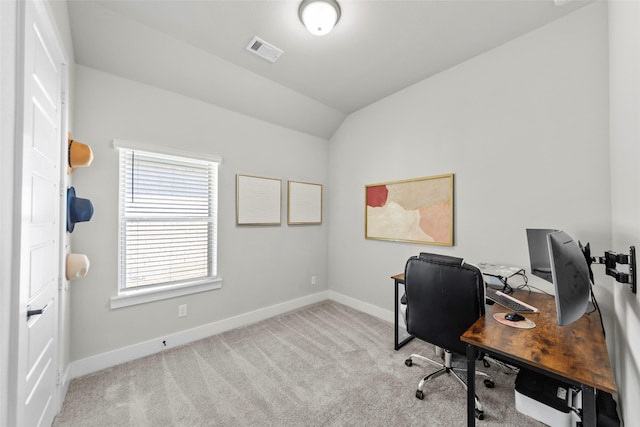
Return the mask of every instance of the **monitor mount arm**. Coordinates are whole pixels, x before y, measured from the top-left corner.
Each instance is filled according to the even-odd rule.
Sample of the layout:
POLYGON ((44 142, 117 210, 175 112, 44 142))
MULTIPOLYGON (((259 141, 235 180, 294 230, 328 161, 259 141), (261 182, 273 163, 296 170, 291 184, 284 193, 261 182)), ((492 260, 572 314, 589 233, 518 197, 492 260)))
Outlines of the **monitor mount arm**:
POLYGON ((617 282, 630 284, 631 291, 635 294, 637 289, 636 259, 635 246, 630 246, 629 255, 625 254, 621 254, 611 251, 606 251, 604 256, 594 257, 590 257, 591 263, 600 264, 604 264, 607 275, 614 277, 617 282), (627 273, 616 270, 617 264, 629 264, 629 272, 627 273))

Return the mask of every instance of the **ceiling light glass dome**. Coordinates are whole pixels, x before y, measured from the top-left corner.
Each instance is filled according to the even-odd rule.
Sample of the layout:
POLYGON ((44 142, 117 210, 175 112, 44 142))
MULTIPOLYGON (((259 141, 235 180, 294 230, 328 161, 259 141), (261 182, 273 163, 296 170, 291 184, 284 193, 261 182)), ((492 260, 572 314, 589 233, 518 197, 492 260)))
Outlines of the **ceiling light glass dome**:
POLYGON ((340 8, 338 4, 335 0, 304 0, 301 4, 299 10, 299 15, 300 19, 310 33, 320 36, 324 35, 330 32, 338 21, 340 17, 340 8))

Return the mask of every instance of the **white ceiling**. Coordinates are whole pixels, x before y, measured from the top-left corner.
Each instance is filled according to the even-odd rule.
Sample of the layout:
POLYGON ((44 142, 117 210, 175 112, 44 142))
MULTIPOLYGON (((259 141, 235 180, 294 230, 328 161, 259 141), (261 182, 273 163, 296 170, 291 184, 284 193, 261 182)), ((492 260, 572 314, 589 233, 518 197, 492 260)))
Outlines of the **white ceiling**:
POLYGON ((122 0, 116 1, 68 0, 75 59, 77 63, 163 88, 280 125, 328 139, 347 115, 380 99, 570 13, 595 0, 574 0, 563 6, 556 6, 552 0, 338 0, 342 10, 341 19, 330 34, 320 37, 309 34, 298 19, 299 1, 279 0, 198 0, 122 0), (283 54, 276 63, 270 63, 247 51, 246 46, 255 35, 283 50, 283 54))

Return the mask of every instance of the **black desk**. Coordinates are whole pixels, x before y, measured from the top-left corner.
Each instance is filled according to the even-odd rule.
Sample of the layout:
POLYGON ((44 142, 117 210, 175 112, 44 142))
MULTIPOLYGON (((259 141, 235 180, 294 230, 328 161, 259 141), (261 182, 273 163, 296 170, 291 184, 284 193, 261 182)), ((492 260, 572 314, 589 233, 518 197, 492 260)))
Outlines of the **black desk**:
POLYGON ((538 308, 541 313, 533 314, 528 313, 525 315, 536 323, 536 327, 532 329, 518 329, 501 324, 493 318, 493 314, 499 312, 508 312, 505 308, 495 304, 461 336, 461 340, 467 343, 468 425, 475 426, 474 406, 475 386, 474 380, 476 356, 479 350, 499 358, 558 379, 581 388, 583 405, 583 426, 588 427, 596 427, 595 389, 613 393, 617 392, 610 363, 603 330, 600 322, 599 313, 594 312, 584 316, 574 323, 566 326, 558 326, 554 297, 539 293, 524 291, 516 291, 515 297, 538 308))

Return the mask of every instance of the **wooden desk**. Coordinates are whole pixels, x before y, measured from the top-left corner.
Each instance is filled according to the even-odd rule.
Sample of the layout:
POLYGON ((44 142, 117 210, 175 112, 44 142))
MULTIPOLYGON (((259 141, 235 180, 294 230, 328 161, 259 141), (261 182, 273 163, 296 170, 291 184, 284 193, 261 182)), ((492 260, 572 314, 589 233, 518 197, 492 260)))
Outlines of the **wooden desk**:
POLYGON ((412 335, 408 334, 404 328, 403 329, 405 332, 405 338, 401 341, 399 341, 400 337, 399 310, 399 287, 401 284, 404 285, 404 272, 390 277, 394 280, 394 312, 395 316, 394 325, 394 349, 399 350, 403 346, 414 338, 412 335))
POLYGON ((474 407, 475 386, 474 381, 476 355, 479 350, 516 364, 582 388, 583 412, 583 425, 596 427, 595 389, 616 393, 616 387, 608 355, 604 334, 598 313, 594 312, 584 316, 574 323, 566 326, 559 326, 557 322, 555 302, 554 298, 545 294, 525 291, 516 291, 513 296, 538 308, 541 313, 533 314, 528 313, 524 315, 536 323, 536 327, 532 329, 518 329, 501 324, 491 317, 497 312, 508 312, 508 309, 495 304, 461 336, 461 340, 467 343, 468 425, 475 426, 474 407))

